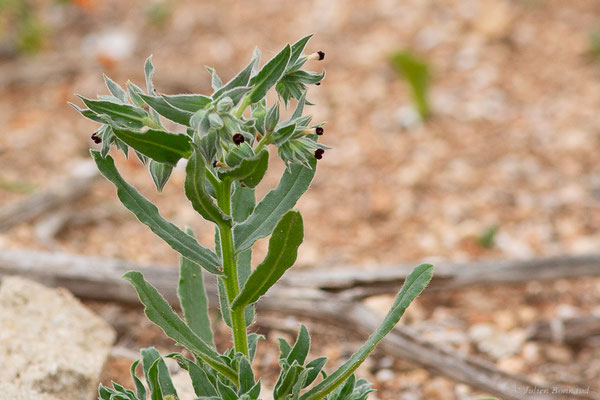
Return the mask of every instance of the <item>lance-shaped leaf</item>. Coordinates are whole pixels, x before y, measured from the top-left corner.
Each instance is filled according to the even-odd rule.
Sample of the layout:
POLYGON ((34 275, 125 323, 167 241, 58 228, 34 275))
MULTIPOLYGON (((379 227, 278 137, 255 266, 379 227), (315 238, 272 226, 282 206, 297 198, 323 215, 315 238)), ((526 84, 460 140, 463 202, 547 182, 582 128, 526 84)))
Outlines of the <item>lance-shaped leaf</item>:
POLYGON ((296 342, 294 346, 289 353, 287 357, 287 362, 291 365, 296 360, 300 365, 304 365, 307 356, 310 349, 310 336, 306 327, 302 324, 300 324, 300 328, 296 342))
POLYGON ((135 188, 130 185, 121 177, 116 168, 112 157, 108 156, 104 158, 96 151, 91 151, 92 156, 102 174, 116 186, 118 196, 123 205, 136 215, 138 219, 160 237, 175 250, 184 257, 192 261, 197 263, 208 271, 214 274, 222 274, 220 267, 220 262, 216 255, 211 251, 198 243, 195 238, 187 234, 171 223, 162 218, 159 213, 157 207, 140 194, 135 188))
POLYGON ((102 124, 106 124, 108 121, 104 118, 97 114, 93 111, 89 109, 83 109, 73 103, 69 102, 68 103, 68 104, 85 117, 95 122, 101 123, 102 124))
POLYGON ((154 72, 154 67, 152 61, 152 55, 151 55, 146 59, 144 67, 145 79, 147 87, 147 91, 149 94, 154 92, 153 78, 154 72))
MULTIPOLYGON (((177 293, 186 323, 202 340, 210 345, 214 348, 215 347, 208 308, 208 302, 201 268, 195 263, 191 262, 183 257, 180 257, 180 275, 177 293)), ((193 233, 188 229, 188 235, 193 233)))
POLYGON ((174 107, 183 111, 194 113, 199 110, 202 109, 212 101, 210 97, 198 94, 182 94, 178 95, 162 95, 162 98, 169 104, 174 107))
POLYGON ((237 105, 244 95, 248 93, 252 88, 251 86, 245 86, 241 87, 236 87, 226 91, 222 93, 219 97, 215 97, 215 99, 219 99, 227 97, 231 98, 234 105, 237 105))
POLYGON ((240 395, 245 393, 249 391, 254 387, 255 383, 253 371, 250 363, 246 357, 241 357, 239 364, 238 373, 240 378, 239 393, 240 395))
POLYGON ((264 295, 267 291, 285 272, 289 268, 293 265, 297 257, 297 250, 303 239, 303 228, 302 217, 298 211, 288 211, 281 219, 275 228, 269 242, 269 246, 267 255, 251 274, 241 291, 232 303, 232 308, 238 308, 256 302, 260 296, 264 295))
POLYGON ((252 246, 256 240, 268 236, 271 232, 284 213, 293 208, 297 201, 308 188, 314 176, 316 169, 316 159, 311 159, 311 169, 295 163, 286 169, 277 187, 269 192, 257 205, 253 214, 244 222, 234 227, 234 237, 235 249, 239 252, 252 246))
POLYGON ((171 175, 173 168, 172 166, 167 164, 158 162, 152 159, 149 164, 149 170, 154 183, 158 191, 161 192, 168 180, 171 175))
POLYGON ((292 45, 291 50, 291 55, 289 63, 291 65, 295 64, 298 60, 302 54, 306 45, 310 39, 313 35, 314 34, 310 34, 300 39, 292 45))
POLYGON ((250 84, 254 87, 250 95, 250 100, 252 103, 256 103, 264 97, 270 88, 274 86, 283 75, 287 67, 291 53, 290 45, 288 44, 276 55, 263 66, 256 76, 255 76, 250 80, 250 84))
POLYGON ((396 298, 391 309, 375 332, 369 338, 365 344, 347 361, 337 370, 328 376, 322 381, 300 397, 300 400, 317 400, 322 399, 347 380, 367 357, 376 346, 395 326, 411 302, 418 296, 431 280, 433 272, 433 266, 430 264, 421 264, 412 271, 408 276, 402 288, 396 298))
POLYGON ((189 373, 193 388, 196 395, 202 398, 206 397, 217 396, 217 392, 216 389, 204 370, 197 364, 181 355, 180 353, 171 353, 165 357, 175 359, 179 365, 189 373))
POLYGON ((211 85, 213 89, 213 90, 217 90, 223 86, 221 78, 219 77, 214 68, 208 66, 204 66, 211 75, 211 85))
POLYGON ((186 325, 172 309, 168 303, 152 285, 146 281, 141 273, 136 271, 130 271, 125 274, 124 278, 131 282, 136 290, 141 301, 145 308, 145 313, 150 320, 162 328, 166 335, 185 347, 209 365, 233 381, 237 383, 237 372, 223 362, 218 353, 205 342, 186 325))
POLYGON ((226 224, 231 225, 231 218, 223 213, 219 207, 214 202, 212 198, 208 193, 206 189, 206 163, 200 152, 196 150, 192 154, 186 167, 185 194, 191 202, 194 209, 206 219, 217 224, 226 224))
MULTIPOLYGON (((150 385, 150 391, 153 392, 156 390, 160 392, 163 396, 172 395, 177 396, 177 393, 173 384, 166 364, 156 349, 152 347, 150 348, 141 349, 142 362, 145 372, 147 381, 150 385), (157 369, 155 379, 151 380, 153 373, 153 368, 157 369)), ((164 397, 156 397, 162 400, 164 397)), ((154 399, 154 394, 152 398, 154 399)))
POLYGON ((191 147, 189 135, 181 134, 174 134, 159 130, 150 129, 144 132, 116 128, 112 128, 116 137, 142 154, 156 161, 172 165, 174 165, 182 158, 188 158, 191 153, 191 147))
POLYGON ((193 114, 192 112, 184 111, 169 104, 163 97, 143 94, 144 93, 138 93, 139 97, 143 99, 146 104, 147 104, 159 114, 168 119, 172 121, 186 126, 190 126, 190 119, 193 114))
POLYGON ((121 86, 106 75, 104 75, 104 79, 105 83, 111 94, 115 96, 117 98, 122 102, 124 103, 128 103, 128 100, 127 93, 121 86))
POLYGON ((121 104, 104 100, 95 100, 89 99, 79 96, 86 106, 91 110, 97 114, 105 114, 118 125, 126 126, 132 128, 142 128, 148 121, 148 114, 143 109, 126 104, 121 104))
POLYGON ((214 92, 215 93, 211 96, 215 99, 222 97, 225 93, 239 87, 243 87, 248 85, 252 71, 254 67, 258 61, 258 56, 254 55, 249 64, 241 71, 222 87, 214 92))
POLYGON ((136 388, 136 395, 139 400, 146 400, 146 389, 141 380, 137 377, 136 372, 137 365, 139 364, 139 360, 135 360, 131 365, 130 370, 130 374, 136 388))
POLYGON ((219 170, 218 174, 221 179, 229 178, 240 181, 250 188, 255 188, 265 175, 268 165, 268 151, 262 150, 259 154, 251 158, 246 158, 242 160, 240 164, 235 167, 223 170, 224 171, 219 170))

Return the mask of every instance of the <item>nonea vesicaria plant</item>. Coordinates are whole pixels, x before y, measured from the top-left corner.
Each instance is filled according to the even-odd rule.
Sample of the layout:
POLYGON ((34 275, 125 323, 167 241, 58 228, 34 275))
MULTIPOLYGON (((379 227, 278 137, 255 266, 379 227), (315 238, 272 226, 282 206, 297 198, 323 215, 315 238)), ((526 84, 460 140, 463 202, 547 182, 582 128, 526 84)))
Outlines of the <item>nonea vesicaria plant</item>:
MULTIPOLYGON (((211 67, 213 94, 157 94, 152 81, 154 68, 150 58, 145 63, 146 90, 128 82, 125 90, 110 78, 104 77, 110 94, 93 99, 80 97, 87 108, 74 107, 84 116, 102 125, 91 137, 102 146, 100 151, 92 150, 91 154, 101 173, 116 186, 118 198, 138 219, 180 254, 180 275, 178 292, 183 318, 177 315, 159 292, 136 270, 123 275, 135 288, 150 320, 162 328, 169 337, 188 350, 191 356, 175 353, 162 356, 153 347, 141 350, 141 362, 146 384, 135 374, 140 359, 130 367, 135 390, 114 383, 112 387, 99 386, 99 398, 105 400, 176 400, 178 396, 163 357, 175 359, 190 376, 197 400, 256 400, 261 398, 261 380, 253 375, 252 363, 260 336, 247 331, 253 321, 255 305, 294 263, 303 237, 303 222, 300 212, 292 208, 308 188, 327 147, 318 141, 324 131, 322 123, 311 123, 311 115, 305 115, 308 85, 319 85, 325 74, 302 69, 308 61, 321 61, 325 55, 321 52, 304 55, 309 35, 284 48, 260 68, 260 52, 256 50, 248 65, 225 84, 211 67), (189 229, 183 230, 163 218, 155 206, 123 179, 109 153, 112 144, 127 154, 130 147, 147 167, 159 192, 167 182, 174 166, 182 159, 187 159, 184 191, 195 211, 216 226, 216 246, 212 250, 201 245, 189 229), (231 329, 233 348, 221 351, 215 346, 208 310, 202 270, 217 276, 222 318, 231 329), (269 164, 269 146, 274 146, 286 166, 277 186, 257 202, 254 190, 264 176, 269 164), (257 266, 251 266, 252 247, 256 240, 270 236, 267 255, 257 266), (166 131, 161 117, 181 125, 178 133, 166 131), (267 93, 275 89, 278 102, 267 104, 267 93), (291 100, 295 105, 288 119, 280 109, 289 107, 291 100)), ((379 327, 349 360, 328 375, 324 371, 326 356, 308 360, 311 336, 302 324, 294 344, 280 339, 280 376, 274 386, 272 397, 277 400, 365 400, 372 391, 370 382, 354 377, 354 372, 379 342, 396 324, 409 304, 431 280, 433 266, 423 263, 408 276, 391 309, 379 327)))

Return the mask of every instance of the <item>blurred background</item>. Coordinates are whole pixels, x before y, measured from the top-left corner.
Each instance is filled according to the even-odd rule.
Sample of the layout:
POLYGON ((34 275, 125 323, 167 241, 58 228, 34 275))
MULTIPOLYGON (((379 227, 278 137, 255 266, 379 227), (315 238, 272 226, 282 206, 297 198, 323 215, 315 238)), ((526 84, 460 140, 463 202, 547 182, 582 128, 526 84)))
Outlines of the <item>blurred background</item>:
MULTIPOLYGON (((73 169, 89 158, 90 136, 98 125, 79 116, 66 102, 78 102, 75 93, 88 97, 105 92, 102 72, 123 85, 128 79, 142 86, 144 58, 153 53, 155 87, 160 93, 210 93, 210 76, 203 66, 214 66, 225 82, 247 63, 256 45, 262 50, 264 62, 286 44, 314 31, 306 52, 325 51, 325 60, 307 67, 328 72, 323 84, 308 90, 315 121, 327 121, 323 142, 334 149, 326 151, 312 187, 296 207, 305 215, 305 238, 296 268, 330 268, 349 265, 367 268, 394 263, 417 263, 422 260, 470 262, 599 253, 600 233, 600 1, 596 0, 410 0, 345 1, 337 0, 236 2, 232 1, 0 0, 0 210, 71 178, 73 169)), ((534 321, 600 315, 600 278, 582 278, 437 293, 415 303, 407 320, 432 340, 491 361, 502 370, 549 382, 562 382, 581 386, 598 385, 600 374, 600 341, 589 341, 584 345, 524 342, 522 331, 534 321), (478 343, 482 334, 491 347, 478 343)), ((112 186, 101 179, 66 205, 0 231, 0 249, 32 249, 125 259, 139 263, 177 264, 176 253, 119 205, 112 186)), ((379 399, 467 399, 475 394, 469 387, 380 353, 361 372, 376 383, 379 399)), ((113 150, 125 177, 158 205, 163 215, 179 225, 193 227, 202 243, 213 244, 213 231, 193 213, 181 189, 185 171, 177 169, 161 195, 156 192, 146 168, 133 156, 128 160, 113 150)), ((315 345, 333 359, 342 360, 358 343, 348 338, 333 344, 327 339, 315 345)), ((275 184, 283 167, 279 165, 258 189, 263 194, 275 184)), ((116 357, 109 363, 107 377, 119 376, 120 361, 116 357)), ((390 299, 384 297, 370 301, 376 311, 390 299)), ((345 332, 329 333, 344 338, 345 332)))

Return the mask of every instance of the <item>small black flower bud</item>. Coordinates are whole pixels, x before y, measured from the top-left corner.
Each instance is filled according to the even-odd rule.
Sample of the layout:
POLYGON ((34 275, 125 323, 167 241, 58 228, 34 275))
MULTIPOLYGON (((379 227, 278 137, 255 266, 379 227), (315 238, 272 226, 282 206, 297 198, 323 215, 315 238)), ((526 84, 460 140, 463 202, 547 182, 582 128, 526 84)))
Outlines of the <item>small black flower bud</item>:
POLYGON ((102 141, 101 137, 98 136, 98 132, 94 132, 91 136, 91 138, 94 142, 94 143, 98 144, 102 142, 102 141))
POLYGON ((245 140, 244 136, 240 133, 235 133, 232 138, 234 143, 239 146, 239 145, 245 141, 245 140))
POLYGON ((320 86, 321 84, 321 82, 319 82, 315 83, 316 86, 320 86))
POLYGON ((324 152, 324 150, 322 149, 316 149, 314 155, 317 160, 318 160, 322 159, 324 152))
POLYGON ((215 169, 217 166, 217 160, 214 160, 212 164, 212 165, 215 169))
POLYGON ((315 132, 316 134, 320 136, 324 134, 324 130, 323 127, 316 127, 315 132))
POLYGON ((325 55, 326 54, 322 51, 318 51, 307 56, 307 59, 310 60, 315 60, 319 61, 324 59, 325 55))

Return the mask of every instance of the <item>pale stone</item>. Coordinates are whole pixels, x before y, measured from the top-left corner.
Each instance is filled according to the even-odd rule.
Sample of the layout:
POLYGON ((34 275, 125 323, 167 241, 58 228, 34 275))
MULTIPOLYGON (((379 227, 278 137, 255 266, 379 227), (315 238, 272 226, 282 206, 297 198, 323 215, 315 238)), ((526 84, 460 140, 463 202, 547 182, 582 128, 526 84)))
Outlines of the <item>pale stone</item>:
POLYGON ((0 358, 3 366, 0 370, 0 383, 9 382, 14 385, 47 394, 58 394, 62 399, 87 400, 94 398, 103 365, 108 356, 116 333, 107 323, 83 305, 66 289, 51 289, 34 282, 18 277, 5 277, 0 288, 0 358))
POLYGON ((50 395, 45 395, 26 388, 19 387, 15 385, 8 383, 0 383, 0 400, 58 400, 58 398, 50 395))

